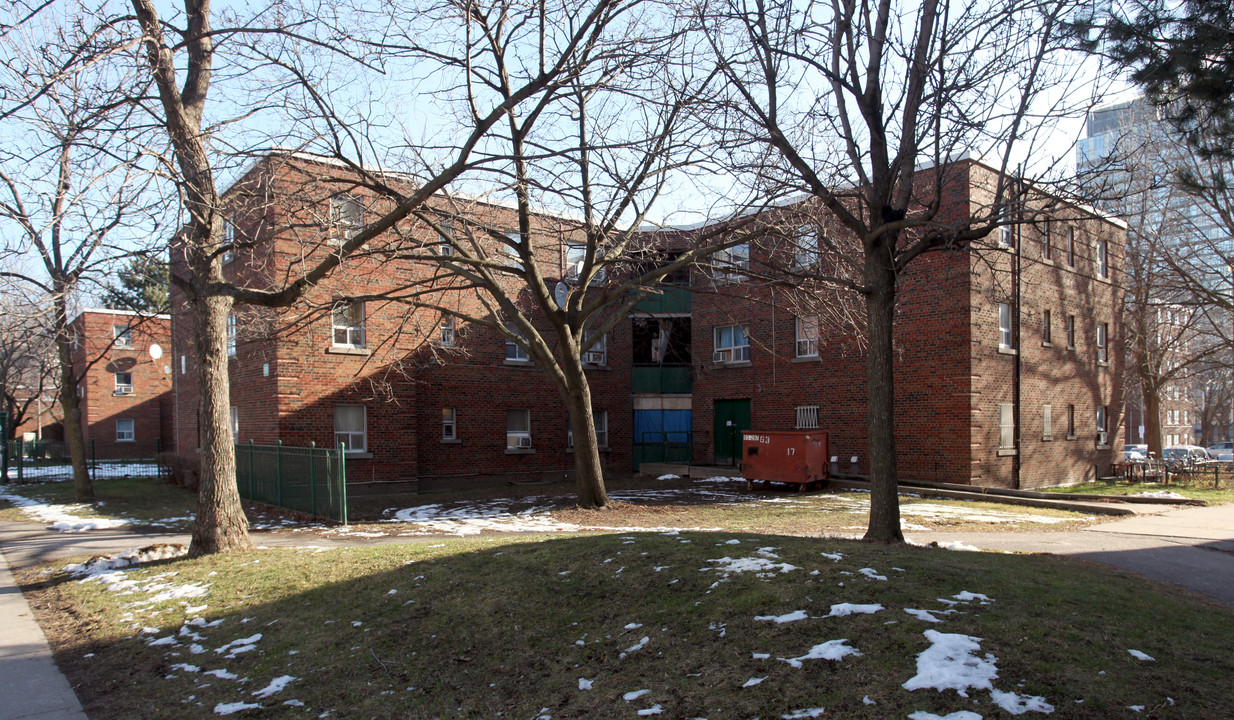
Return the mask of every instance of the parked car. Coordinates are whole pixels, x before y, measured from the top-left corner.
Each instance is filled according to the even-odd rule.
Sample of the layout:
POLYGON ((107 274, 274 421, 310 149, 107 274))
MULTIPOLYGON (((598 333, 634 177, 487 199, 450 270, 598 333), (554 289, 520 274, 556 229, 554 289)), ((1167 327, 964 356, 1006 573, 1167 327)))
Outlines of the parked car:
POLYGON ((1143 463, 1147 461, 1147 457, 1146 450, 1142 451, 1130 445, 1125 447, 1123 454, 1123 463, 1143 463))
POLYGON ((1188 467, 1213 461, 1206 449, 1200 446, 1188 445, 1177 445, 1164 448, 1163 453, 1163 458, 1167 464, 1176 467, 1188 467))
POLYGON ((1234 442, 1228 441, 1216 443, 1208 447, 1207 450, 1210 456, 1219 461, 1226 462, 1234 462, 1234 442))

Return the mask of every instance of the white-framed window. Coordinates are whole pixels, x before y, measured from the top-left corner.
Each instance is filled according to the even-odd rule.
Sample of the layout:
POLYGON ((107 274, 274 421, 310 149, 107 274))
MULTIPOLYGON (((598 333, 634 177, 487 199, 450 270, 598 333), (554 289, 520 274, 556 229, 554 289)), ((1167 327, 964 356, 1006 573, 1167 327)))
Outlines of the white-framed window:
POLYGON ((797 230, 795 241, 793 264, 794 268, 815 271, 819 268, 821 256, 820 241, 820 230, 812 225, 802 225, 797 230))
POLYGON ((442 441, 452 441, 457 439, 457 418, 456 409, 452 407, 442 408, 442 441))
POLYGON ((1013 349, 1012 315, 1011 311, 1011 307, 1009 303, 998 303, 999 341, 999 349, 1013 349))
POLYGON ((230 409, 230 425, 233 444, 237 444, 240 442, 239 437, 239 411, 237 407, 233 405, 230 409))
POLYGON ((1015 447, 1014 403, 1000 403, 999 408, 999 449, 1010 449, 1015 447))
POLYGON ((818 357, 818 318, 813 316, 795 318, 796 330, 795 334, 796 342, 796 347, 795 351, 796 357, 818 357))
POLYGON ((1042 226, 1042 257, 1044 261, 1051 262, 1053 258, 1051 231, 1051 223, 1047 221, 1042 226))
POLYGON ((227 355, 232 358, 237 355, 237 319, 234 313, 230 313, 227 319, 226 333, 227 355))
POLYGON ((1043 440, 1052 440, 1052 405, 1048 404, 1044 404, 1042 407, 1042 424, 1043 428, 1042 435, 1043 440))
MULTIPOLYGON (((608 424, 608 414, 606 410, 593 410, 593 425, 595 429, 597 441, 597 445, 599 449, 609 449, 608 424)), ((572 427, 567 426, 567 447, 571 449, 574 448, 574 444, 572 427)))
POLYGON ((444 316, 441 321, 439 328, 439 345, 446 347, 454 346, 456 336, 455 331, 455 318, 452 316, 444 316))
POLYGON ((1108 350, 1107 346, 1108 334, 1108 323, 1097 323, 1096 330, 1097 361, 1105 364, 1108 360, 1108 350))
MULTIPOLYGON (((565 251, 565 265, 564 274, 566 282, 577 282, 582 271, 588 245, 577 243, 567 243, 565 251)), ((606 268, 598 267, 593 275, 590 285, 595 286, 603 283, 606 276, 606 268)), ((595 264, 601 264, 603 253, 597 249, 595 264)))
POLYGON ((521 242, 521 235, 519 231, 506 232, 506 237, 508 242, 503 244, 499 249, 499 253, 505 266, 520 272, 524 269, 521 258, 518 252, 518 248, 521 242))
POLYGON ((1066 252, 1067 258, 1067 263, 1069 267, 1075 267, 1076 262, 1075 253, 1075 227, 1068 227, 1068 235, 1066 252))
POLYGON ((741 281, 744 277, 744 271, 749 269, 750 251, 749 242, 744 242, 718 251, 712 255, 712 263, 715 267, 713 271, 713 278, 717 280, 730 281, 741 281))
POLYGON ((1097 275, 1102 278, 1108 278, 1109 273, 1108 260, 1108 242, 1104 239, 1097 239, 1096 244, 1096 266, 1097 275))
POLYGON ((532 448, 532 439, 530 427, 530 411, 526 409, 510 409, 506 411, 507 418, 506 443, 507 450, 528 450, 532 448))
POLYGON ((602 334, 593 342, 589 336, 584 342, 585 349, 582 359, 585 364, 596 365, 602 366, 607 364, 607 334, 602 334))
POLYGON ((113 325, 113 347, 120 349, 129 349, 133 347, 131 326, 126 325, 113 325))
POLYGON ((337 347, 348 347, 360 349, 365 347, 365 311, 364 302, 340 302, 335 304, 332 310, 332 344, 337 347))
POLYGON ((362 202, 359 198, 349 195, 338 195, 330 198, 329 213, 330 221, 329 238, 337 242, 342 242, 350 238, 358 232, 364 225, 364 211, 362 202))
POLYGON ((180 374, 182 375, 186 374, 187 370, 187 364, 186 355, 182 354, 180 357, 180 374))
POLYGON ((440 228, 439 242, 437 248, 437 254, 444 257, 452 256, 455 254, 452 240, 454 233, 454 225, 452 219, 446 218, 439 220, 438 224, 440 228))
POLYGON ((1076 345, 1076 319, 1074 315, 1068 315, 1066 321, 1066 327, 1067 349, 1075 349, 1076 345))
POLYGON ((223 230, 223 241, 224 247, 222 257, 223 264, 231 263, 234 259, 234 254, 236 238, 236 226, 233 218, 228 218, 224 219, 223 230))
POLYGON ((1010 248, 1014 247, 1014 238, 1012 226, 1005 225, 998 228, 998 246, 1005 248, 1010 248))
POLYGON ((346 452, 365 452, 367 448, 366 415, 366 407, 361 405, 335 405, 334 410, 334 423, 336 447, 345 446, 346 452))
POLYGON ((815 429, 819 427, 819 406, 815 405, 809 405, 805 406, 795 406, 795 427, 798 429, 815 429))
MULTIPOLYGON (((520 345, 512 339, 507 337, 505 340, 505 356, 507 362, 530 362, 530 357, 527 351, 520 345)), ((518 328, 512 323, 507 323, 505 326, 508 332, 520 338, 524 337, 518 328)))
POLYGON ((1052 312, 1049 308, 1043 310, 1042 343, 1052 343, 1052 312))
POLYGON ((115 422, 116 432, 116 442, 135 442, 135 421, 131 418, 117 418, 115 422))
POLYGON ((745 362, 750 360, 747 332, 746 327, 739 325, 718 326, 714 330, 714 346, 713 361, 717 363, 732 363, 745 362))
POLYGON ((134 393, 133 377, 131 372, 116 372, 114 375, 115 388, 114 395, 130 395, 134 393))
POLYGON ((1099 445, 1104 445, 1108 443, 1107 420, 1107 416, 1108 410, 1106 406, 1098 406, 1096 413, 1096 421, 1097 439, 1099 445))

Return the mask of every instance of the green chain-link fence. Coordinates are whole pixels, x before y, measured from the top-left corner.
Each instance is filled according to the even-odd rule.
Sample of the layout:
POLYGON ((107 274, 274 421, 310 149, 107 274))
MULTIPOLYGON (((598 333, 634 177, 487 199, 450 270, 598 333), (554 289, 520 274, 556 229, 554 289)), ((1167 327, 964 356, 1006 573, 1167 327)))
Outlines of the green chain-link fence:
POLYGON ((345 453, 343 449, 289 447, 281 445, 258 445, 251 443, 236 445, 236 473, 239 492, 243 499, 284 508, 347 524, 345 453))

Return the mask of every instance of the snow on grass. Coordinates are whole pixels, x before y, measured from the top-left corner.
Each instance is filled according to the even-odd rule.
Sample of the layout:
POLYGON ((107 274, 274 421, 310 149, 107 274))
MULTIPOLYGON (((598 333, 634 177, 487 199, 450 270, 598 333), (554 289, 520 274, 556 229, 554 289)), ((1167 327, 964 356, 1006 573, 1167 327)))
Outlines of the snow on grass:
POLYGON ((1155 658, 1152 657, 1141 651, 1133 649, 1128 649, 1129 654, 1135 658, 1142 661, 1155 661, 1155 658))
POLYGON ((262 639, 263 633, 257 633, 251 636, 231 641, 220 647, 215 649, 215 653, 220 654, 227 653, 226 657, 233 658, 238 654, 251 651, 256 649, 256 643, 262 639))
POLYGON ((226 680, 236 680, 239 676, 224 669, 218 669, 216 670, 207 671, 203 674, 226 680))
POLYGON ((960 541, 945 541, 932 543, 941 549, 975 552, 975 551, 979 551, 979 548, 966 544, 960 541))
POLYGON ((844 558, 844 555, 840 553, 833 553, 821 552, 820 555, 836 562, 838 562, 844 558))
POLYGON ((289 683, 298 679, 296 676, 284 675, 274 679, 265 687, 250 694, 259 698, 265 698, 282 691, 289 683))
POLYGON ((784 720, 802 720, 810 718, 817 718, 825 714, 825 707, 812 708, 797 710, 781 716, 784 720))
POLYGON ((440 504, 425 505, 393 511, 394 521, 413 525, 412 534, 449 534, 459 536, 477 535, 485 531, 522 532, 574 532, 582 529, 578 525, 558 521, 551 516, 551 506, 533 506, 517 511, 512 510, 512 500, 494 500, 496 501, 463 503, 448 509, 440 504))
POLYGON ((759 557, 733 558, 727 556, 719 559, 711 559, 706 562, 718 564, 716 568, 703 568, 701 571, 716 570, 726 574, 733 573, 753 572, 762 577, 769 577, 777 573, 787 573, 801 568, 787 563, 776 563, 766 558, 759 557))
POLYGON ((114 528, 129 525, 129 520, 113 518, 83 518, 76 514, 91 510, 89 505, 83 504, 66 505, 45 503, 15 494, 7 490, 0 490, 0 500, 6 500, 12 503, 26 515, 38 522, 48 524, 51 529, 68 533, 78 533, 92 530, 114 528))
POLYGON ((755 616, 754 621, 769 621, 781 624, 801 620, 808 619, 808 614, 803 610, 799 610, 778 616, 755 616))
POLYGON ((588 679, 582 678, 578 678, 578 690, 588 690, 592 689, 593 681, 588 679))
POLYGON ((932 645, 917 656, 917 674, 901 685, 907 690, 934 689, 941 691, 953 689, 962 697, 968 697, 968 689, 992 690, 992 680, 998 677, 996 665, 997 658, 987 653, 984 658, 978 657, 981 639, 966 635, 927 630, 924 634, 932 645))
POLYGON ((864 604, 840 603, 831 605, 828 617, 842 617, 854 614, 872 614, 885 609, 881 604, 864 604))
POLYGON ((1134 494, 1132 497, 1141 497, 1167 499, 1188 499, 1187 496, 1176 493, 1172 491, 1162 490, 1157 491, 1147 491, 1134 494))
POLYGON ((75 576, 93 575, 160 560, 182 557, 187 554, 187 547, 174 544, 158 544, 114 554, 97 556, 84 563, 76 563, 65 566, 64 571, 75 576))
POLYGON ((982 720, 982 716, 974 712, 965 710, 961 710, 942 716, 925 711, 916 711, 908 716, 908 720, 982 720))
POLYGON ((777 658, 797 669, 803 666, 802 660, 818 659, 838 661, 849 655, 862 656, 861 652, 847 644, 847 638, 828 641, 812 647, 806 654, 793 658, 777 658))
POLYGON ((886 581, 887 577, 878 573, 877 571, 872 568, 863 568, 858 571, 866 577, 873 580, 886 581))
POLYGON ((647 645, 650 639, 649 636, 644 636, 639 642, 619 654, 619 658, 625 658, 630 653, 640 650, 647 645))
POLYGON ((941 622, 941 619, 935 616, 931 611, 918 609, 905 608, 904 611, 917 619, 927 622, 936 623, 941 622))
POLYGON ((752 687, 760 684, 768 678, 766 676, 762 677, 751 677, 740 687, 745 688, 752 687))
POLYGON ((650 689, 639 689, 641 690, 627 692, 622 695, 624 701, 629 702, 640 698, 650 693, 650 689))
POLYGON ((991 688, 991 698, 994 703, 1012 715, 1020 715, 1027 712, 1052 713, 1055 708, 1042 697, 1022 695, 1012 692, 1004 692, 991 688))
POLYGON ((978 593, 974 593, 967 591, 963 591, 951 597, 958 602, 967 602, 978 601, 983 605, 991 604, 995 601, 986 595, 978 593))
POLYGON ((245 710, 263 707, 259 704, 239 702, 234 703, 219 703, 214 708, 215 713, 221 715, 228 715, 245 710))
POLYGON ((637 715, 642 716, 649 716, 662 714, 663 710, 661 705, 657 704, 650 707, 637 711, 637 715))

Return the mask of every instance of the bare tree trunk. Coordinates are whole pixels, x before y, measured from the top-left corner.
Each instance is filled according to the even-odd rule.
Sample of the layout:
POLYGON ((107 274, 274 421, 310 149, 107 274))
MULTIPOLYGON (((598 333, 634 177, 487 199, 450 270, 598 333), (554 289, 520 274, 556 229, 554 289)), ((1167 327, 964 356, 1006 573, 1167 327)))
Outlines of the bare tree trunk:
MULTIPOLYGON (((579 358, 562 357, 563 373, 568 380, 569 388, 565 397, 570 417, 576 475, 576 483, 579 506, 588 509, 602 509, 608 506, 609 500, 606 492, 595 427, 590 388, 579 358)), ((568 349, 562 354, 570 354, 568 349)))
POLYGON ((67 286, 61 279, 53 282, 55 291, 53 324, 60 368, 60 380, 59 399, 63 415, 63 428, 70 455, 76 499, 80 501, 89 501, 95 498, 91 479, 88 472, 78 396, 77 372, 74 366, 68 326, 67 286))
POLYGON ((201 470, 196 513, 190 551, 190 556, 253 549, 253 544, 248 535, 248 524, 241 502, 236 481, 234 447, 229 424, 230 412, 227 343, 227 320, 232 308, 232 299, 226 296, 199 296, 190 300, 194 308, 192 314, 198 364, 200 455, 201 470))
POLYGON ((898 477, 894 429, 894 349, 893 338, 896 289, 896 279, 890 252, 877 241, 873 252, 867 252, 865 277, 867 289, 866 304, 869 343, 867 358, 868 438, 871 493, 869 524, 863 540, 876 543, 900 543, 904 541, 900 525, 898 501, 898 477))
POLYGON ((1163 459, 1163 442, 1161 424, 1161 415, 1160 388, 1154 383, 1142 380, 1142 391, 1144 407, 1143 421, 1145 428, 1145 436, 1148 452, 1158 459, 1163 459))

